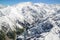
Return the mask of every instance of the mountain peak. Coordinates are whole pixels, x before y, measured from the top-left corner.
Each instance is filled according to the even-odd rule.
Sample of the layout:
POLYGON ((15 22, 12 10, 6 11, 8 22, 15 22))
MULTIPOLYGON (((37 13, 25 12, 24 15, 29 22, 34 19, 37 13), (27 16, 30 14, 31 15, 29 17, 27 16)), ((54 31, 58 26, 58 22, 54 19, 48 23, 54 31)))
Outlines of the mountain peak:
MULTIPOLYGON (((23 3, 20 3, 12 6, 9 6, 5 8, 0 10, 0 20, 1 22, 0 22, 0 29, 2 29, 2 27, 4 27, 4 29, 7 28, 6 32, 8 29, 10 30, 11 29, 11 30, 15 30, 16 27, 18 27, 18 28, 25 28, 26 27, 27 28, 28 34, 27 34, 27 39, 28 37, 32 37, 30 39, 33 39, 34 40, 35 37, 38 38, 39 40, 43 37, 43 40, 44 40, 44 38, 45 38, 45 40, 47 39, 47 40, 51 40, 54 39, 54 36, 56 36, 57 34, 55 33, 56 32, 55 27, 60 29, 59 26, 60 23, 59 22, 60 22, 60 17, 58 15, 60 15, 60 6, 59 5, 54 5, 52 4, 52 5, 49 5, 49 4, 44 4, 44 3, 31 3, 31 2, 23 2, 23 3), (48 37, 51 37, 52 39, 48 39, 48 37), (50 36, 52 34, 53 36, 53 39, 52 36, 50 36), (49 35, 45 35, 45 34, 49 34, 49 35), (53 32, 55 35, 53 35, 53 32), (41 35, 41 34, 44 34, 44 35, 41 35), (52 33, 51 30, 52 30, 52 33), (55 26, 54 25, 55 25, 55 26), (54 30, 53 29, 54 29, 54 30), (44 35, 45 35, 45 36, 44 35), (46 36, 47 36, 47 37, 46 36), (46 37, 46 38, 45 37, 46 37)), ((59 36, 59 33, 58 33, 58 36, 59 36)), ((60 31, 60 30, 59 31, 60 31)), ((23 35, 22 36, 23 36, 23 35)), ((59 37, 58 38, 59 38, 59 37)))

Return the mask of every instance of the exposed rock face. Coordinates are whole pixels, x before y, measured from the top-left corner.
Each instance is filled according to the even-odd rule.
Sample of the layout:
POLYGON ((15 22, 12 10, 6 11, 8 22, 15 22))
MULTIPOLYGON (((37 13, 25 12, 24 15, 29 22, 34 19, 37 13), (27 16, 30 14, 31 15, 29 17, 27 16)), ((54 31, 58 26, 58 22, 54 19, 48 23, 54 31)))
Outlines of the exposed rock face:
MULTIPOLYGON (((32 3, 28 2, 26 3, 21 3, 16 5, 5 7, 7 8, 0 9, 0 30, 4 30, 6 33, 10 30, 15 30, 16 26, 20 28, 24 28, 23 27, 25 28, 26 26, 28 33, 26 33, 26 39, 31 40, 36 40, 34 39, 39 40, 60 40, 60 4, 50 4, 36 3, 32 3)), ((20 35, 18 38, 21 38, 20 35)), ((22 35, 23 37, 23 33, 22 35)), ((22 40, 23 38, 22 36, 22 40)))

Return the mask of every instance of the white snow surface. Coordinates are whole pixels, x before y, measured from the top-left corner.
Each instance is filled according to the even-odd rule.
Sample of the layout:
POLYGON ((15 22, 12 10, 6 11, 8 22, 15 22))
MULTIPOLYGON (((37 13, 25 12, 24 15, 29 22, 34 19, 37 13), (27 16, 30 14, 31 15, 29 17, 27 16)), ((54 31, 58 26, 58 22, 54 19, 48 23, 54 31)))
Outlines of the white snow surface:
POLYGON ((25 25, 26 23, 24 21, 26 21, 28 26, 27 26, 28 27, 28 30, 27 31, 28 31, 27 38, 30 37, 30 40, 33 40, 36 39, 36 40, 60 40, 60 4, 31 3, 31 2, 19 3, 20 4, 12 5, 12 6, 8 6, 4 8, 0 8, 0 30, 2 30, 3 25, 5 28, 7 28, 7 30, 6 31, 9 31, 11 29, 11 30, 15 30, 16 26, 20 28, 23 28, 23 26, 27 27, 25 25), (21 25, 23 23, 24 25, 21 25), (29 24, 29 25, 28 24, 29 24), (8 29, 9 29, 9 30, 8 29))

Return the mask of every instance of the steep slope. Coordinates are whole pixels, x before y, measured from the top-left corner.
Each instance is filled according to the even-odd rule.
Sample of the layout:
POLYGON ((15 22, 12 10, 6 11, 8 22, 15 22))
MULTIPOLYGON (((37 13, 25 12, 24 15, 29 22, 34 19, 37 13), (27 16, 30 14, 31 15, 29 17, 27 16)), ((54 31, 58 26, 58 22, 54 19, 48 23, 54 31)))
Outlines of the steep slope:
MULTIPOLYGON (((9 32, 7 31, 11 30, 15 30, 16 26, 20 28, 27 27, 28 34, 25 36, 27 36, 26 39, 35 40, 33 39, 40 40, 60 40, 60 25, 59 27, 60 21, 60 16, 59 18, 60 14, 60 5, 56 4, 51 4, 37 3, 32 3, 29 2, 25 3, 21 3, 11 6, 5 7, 7 8, 0 9, 0 30, 4 30, 1 28, 7 29, 3 31, 9 32)), ((20 38, 19 36, 18 38, 20 38)), ((23 34, 22 35, 23 37, 23 34)))

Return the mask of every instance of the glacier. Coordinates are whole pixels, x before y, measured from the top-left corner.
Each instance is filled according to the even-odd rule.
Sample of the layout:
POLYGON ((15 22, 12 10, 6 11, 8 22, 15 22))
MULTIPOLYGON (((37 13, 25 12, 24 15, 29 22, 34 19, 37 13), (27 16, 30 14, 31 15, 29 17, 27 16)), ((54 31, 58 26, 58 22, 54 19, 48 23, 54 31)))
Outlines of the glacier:
MULTIPOLYGON (((27 28, 26 32, 27 30, 25 37, 26 35, 26 40, 60 40, 60 4, 52 4, 38 3, 24 2, 22 3, 20 3, 15 5, 7 6, 3 6, 3 4, 0 8, 0 30, 4 30, 6 33, 11 30, 14 31, 16 27, 17 25, 17 27, 22 29, 23 28, 27 28)), ((24 40, 24 36, 23 33, 24 35, 24 31, 21 36, 20 34, 17 38, 22 38, 20 39, 24 40)))

